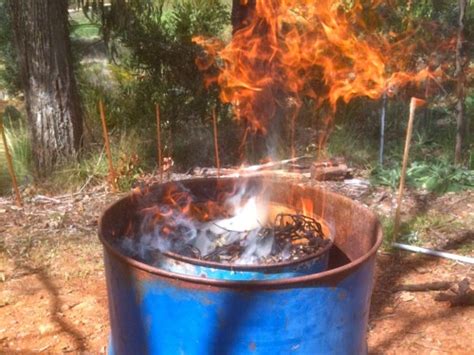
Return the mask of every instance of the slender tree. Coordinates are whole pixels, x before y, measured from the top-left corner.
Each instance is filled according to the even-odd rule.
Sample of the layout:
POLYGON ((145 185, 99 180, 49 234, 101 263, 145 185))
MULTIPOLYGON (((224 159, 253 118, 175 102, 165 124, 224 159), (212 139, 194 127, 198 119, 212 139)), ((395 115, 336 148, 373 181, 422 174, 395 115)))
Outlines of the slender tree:
POLYGON ((465 71, 468 62, 466 54, 464 29, 468 4, 468 0, 458 0, 459 11, 458 24, 458 31, 456 47, 456 67, 457 89, 456 119, 457 123, 457 127, 455 149, 455 164, 461 164, 462 162, 466 144, 467 126, 465 101, 466 93, 466 75, 465 71))
POLYGON ((27 115, 36 170, 40 176, 44 176, 58 163, 76 156, 80 150, 83 131, 82 113, 72 65, 72 56, 70 44, 67 12, 68 8, 68 0, 9 0, 9 6, 16 50, 26 102, 27 115))

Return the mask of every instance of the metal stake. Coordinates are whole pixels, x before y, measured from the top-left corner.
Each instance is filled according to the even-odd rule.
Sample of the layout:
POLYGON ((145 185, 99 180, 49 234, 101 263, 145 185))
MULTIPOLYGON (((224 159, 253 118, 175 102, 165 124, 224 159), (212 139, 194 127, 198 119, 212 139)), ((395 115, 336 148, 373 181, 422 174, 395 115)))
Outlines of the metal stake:
POLYGON ((381 166, 383 165, 384 151, 385 127, 386 112, 387 104, 387 95, 388 94, 384 93, 382 99, 382 107, 380 119, 381 128, 380 129, 380 142, 379 159, 379 163, 381 166))

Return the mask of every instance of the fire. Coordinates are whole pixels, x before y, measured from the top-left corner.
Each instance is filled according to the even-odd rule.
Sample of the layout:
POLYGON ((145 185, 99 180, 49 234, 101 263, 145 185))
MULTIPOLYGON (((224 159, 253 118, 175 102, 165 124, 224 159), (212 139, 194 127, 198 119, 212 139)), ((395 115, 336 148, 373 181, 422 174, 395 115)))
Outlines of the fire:
POLYGON ((160 261, 159 253, 172 253, 207 261, 216 261, 239 265, 268 264, 293 261, 323 252, 331 243, 333 236, 321 217, 313 214, 313 201, 305 197, 298 202, 292 201, 292 194, 288 195, 288 201, 271 201, 267 185, 261 181, 236 179, 227 181, 221 180, 212 188, 198 189, 185 183, 176 182, 160 185, 158 190, 146 191, 135 190, 133 198, 137 205, 138 215, 133 218, 123 239, 117 240, 119 247, 128 255, 151 264, 160 261))
POLYGON ((217 75, 209 74, 206 78, 206 86, 216 82, 220 88, 220 97, 223 102, 232 104, 236 117, 244 120, 253 132, 266 132, 271 121, 279 111, 294 121, 305 98, 311 98, 317 107, 325 107, 334 112, 339 101, 349 102, 352 98, 365 96, 377 100, 383 93, 392 94, 395 89, 410 82, 418 82, 432 75, 427 68, 413 72, 405 70, 406 63, 410 48, 370 32, 361 19, 362 12, 374 10, 381 4, 381 0, 374 1, 369 5, 357 0, 351 2, 339 0, 256 0, 256 5, 245 26, 237 31, 230 42, 226 44, 216 39, 197 37, 193 40, 203 47, 206 53, 195 61, 200 68, 210 74, 216 66, 219 70, 217 75))

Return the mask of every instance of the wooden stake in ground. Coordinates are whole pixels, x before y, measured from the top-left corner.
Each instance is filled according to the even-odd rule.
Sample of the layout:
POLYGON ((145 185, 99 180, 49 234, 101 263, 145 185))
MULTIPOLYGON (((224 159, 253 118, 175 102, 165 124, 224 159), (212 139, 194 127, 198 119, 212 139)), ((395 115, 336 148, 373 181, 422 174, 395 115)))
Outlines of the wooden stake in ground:
POLYGON ((220 174, 220 163, 218 145, 218 138, 217 121, 216 112, 215 108, 213 108, 212 113, 213 126, 214 136, 214 142, 215 158, 217 171, 217 175, 219 178, 220 174))
POLYGON ((16 177, 13 165, 12 159, 7 142, 3 124, 3 112, 0 112, 0 132, 2 137, 8 169, 12 182, 13 187, 15 192, 17 206, 21 207, 22 205, 22 201, 18 186, 16 177))
POLYGON ((405 179, 408 162, 409 154, 410 147, 416 108, 423 105, 426 101, 413 97, 412 97, 410 102, 410 106, 409 117, 404 150, 403 160, 401 172, 399 188, 397 202, 397 207, 394 220, 393 239, 394 243, 397 239, 398 235, 400 226, 400 221, 401 207, 404 189, 405 183, 405 179))
POLYGON ((157 160, 160 178, 160 182, 162 182, 163 178, 163 164, 162 155, 161 134, 161 125, 160 108, 159 104, 156 104, 156 114, 157 134, 157 160))
POLYGON ((110 145, 108 131, 106 123, 105 113, 104 106, 102 100, 99 100, 99 107, 100 115, 102 123, 103 135, 105 146, 108 161, 109 169, 109 173, 108 180, 113 192, 115 192, 118 190, 116 182, 116 175, 115 170, 113 165, 112 156, 110 148, 110 145))

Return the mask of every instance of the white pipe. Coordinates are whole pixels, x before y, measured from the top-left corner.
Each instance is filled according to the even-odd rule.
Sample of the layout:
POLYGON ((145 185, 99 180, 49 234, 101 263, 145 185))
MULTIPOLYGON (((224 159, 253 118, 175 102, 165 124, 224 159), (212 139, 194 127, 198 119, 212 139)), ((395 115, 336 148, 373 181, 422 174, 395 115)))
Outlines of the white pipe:
POLYGON ((416 246, 409 245, 398 243, 392 243, 392 246, 403 250, 435 256, 454 260, 459 261, 465 263, 474 264, 474 258, 466 256, 463 256, 445 252, 439 251, 434 250, 416 246))

